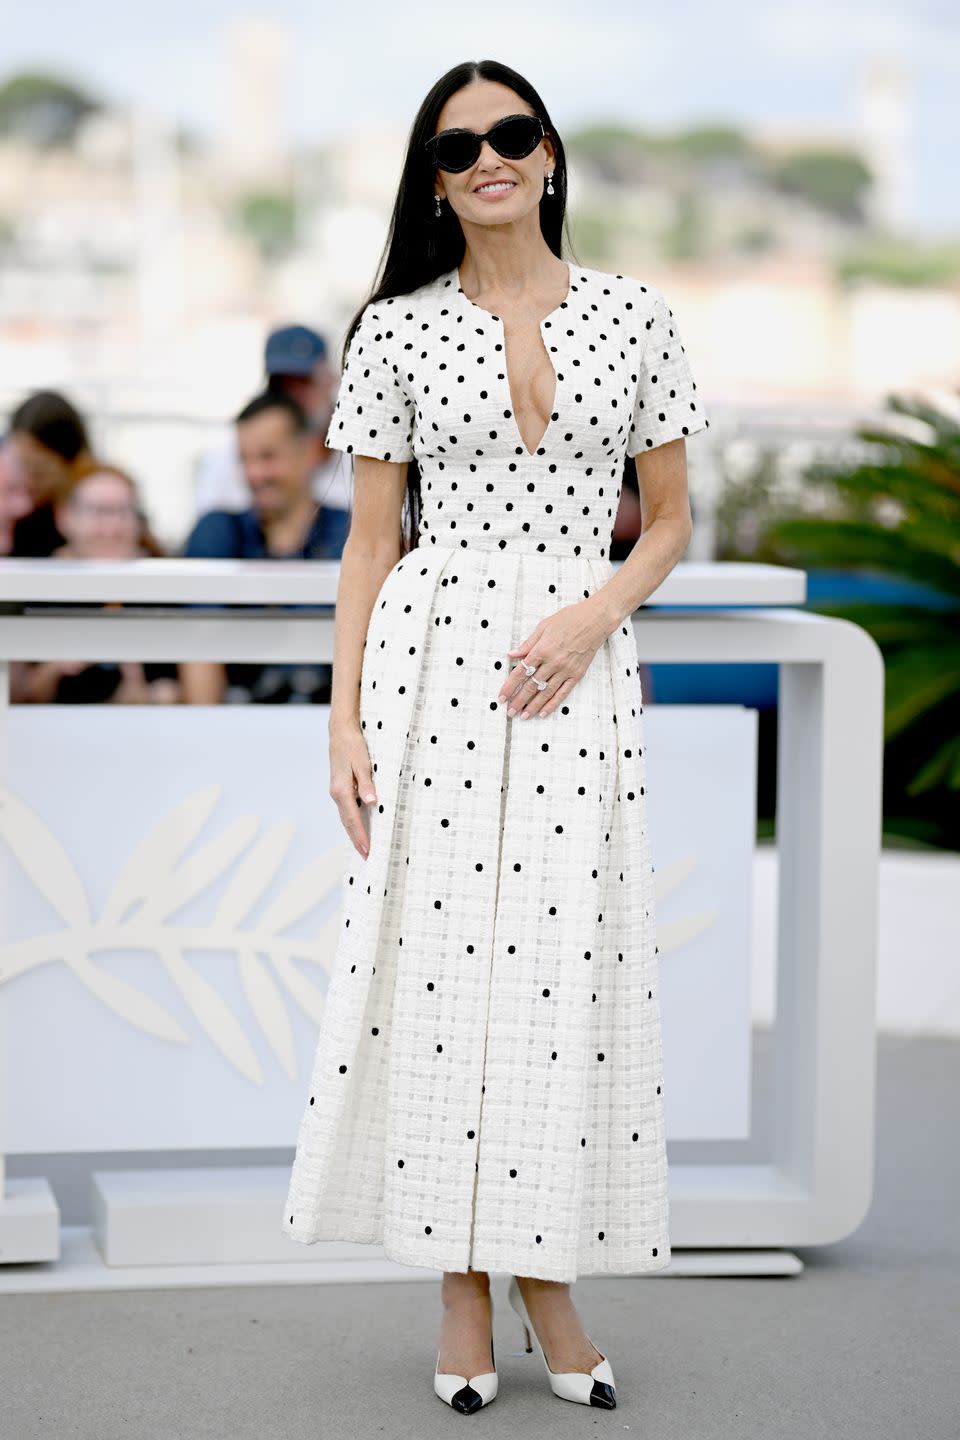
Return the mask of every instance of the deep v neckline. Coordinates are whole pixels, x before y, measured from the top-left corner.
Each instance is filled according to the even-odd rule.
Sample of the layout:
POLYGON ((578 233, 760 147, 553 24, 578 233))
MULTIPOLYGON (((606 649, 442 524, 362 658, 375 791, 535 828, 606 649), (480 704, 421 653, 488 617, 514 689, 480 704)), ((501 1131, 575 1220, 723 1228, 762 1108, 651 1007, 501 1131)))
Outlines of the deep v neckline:
POLYGON ((567 265, 568 279, 567 288, 562 300, 539 320, 538 325, 548 359, 554 371, 554 389, 550 407, 550 415, 544 430, 532 451, 528 449, 519 428, 511 383, 504 323, 501 316, 479 305, 465 294, 460 283, 459 264, 453 268, 452 275, 458 294, 471 306, 499 325, 502 339, 504 362, 504 379, 510 404, 510 415, 520 447, 527 458, 535 458, 543 448, 554 423, 553 417, 556 413, 559 388, 559 376, 543 331, 545 324, 569 303, 573 287, 572 268, 568 262, 563 262, 567 265))

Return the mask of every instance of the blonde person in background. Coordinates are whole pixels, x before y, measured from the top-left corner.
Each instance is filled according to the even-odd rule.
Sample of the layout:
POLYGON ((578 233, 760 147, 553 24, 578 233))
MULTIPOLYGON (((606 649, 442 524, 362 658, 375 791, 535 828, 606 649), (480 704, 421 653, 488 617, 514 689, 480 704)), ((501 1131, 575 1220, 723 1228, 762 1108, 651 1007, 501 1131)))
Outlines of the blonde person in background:
MULTIPOLYGON (((102 466, 74 483, 68 494, 54 504, 53 520, 65 540, 51 553, 50 560, 126 560, 163 553, 146 523, 131 476, 116 467, 102 466)), ((20 703, 176 703, 181 698, 176 664, 125 662, 89 662, 81 660, 51 660, 38 662, 14 662, 11 666, 11 699, 20 703)))

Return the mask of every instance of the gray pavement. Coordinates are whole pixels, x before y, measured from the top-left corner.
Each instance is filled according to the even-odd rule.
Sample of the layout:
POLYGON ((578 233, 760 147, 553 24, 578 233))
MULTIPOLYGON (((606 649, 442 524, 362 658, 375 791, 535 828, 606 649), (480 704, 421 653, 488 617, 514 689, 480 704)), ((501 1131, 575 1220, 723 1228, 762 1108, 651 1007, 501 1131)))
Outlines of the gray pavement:
POLYGON ((351 1440, 428 1440, 469 1430, 493 1436, 580 1437, 631 1433, 655 1440, 957 1440, 960 1432, 960 1166, 955 1109, 960 1091, 960 1043, 952 1040, 884 1036, 879 1048, 876 1188, 871 1210, 856 1234, 830 1247, 799 1251, 807 1268, 794 1279, 582 1278, 573 1291, 587 1330, 611 1359, 617 1381, 619 1408, 607 1413, 559 1400, 550 1393, 539 1355, 521 1352, 519 1325, 506 1304, 506 1276, 494 1276, 495 1340, 501 1383, 497 1401, 472 1417, 456 1414, 432 1393, 440 1294, 431 1282, 15 1295, 0 1297, 0 1440, 351 1440))

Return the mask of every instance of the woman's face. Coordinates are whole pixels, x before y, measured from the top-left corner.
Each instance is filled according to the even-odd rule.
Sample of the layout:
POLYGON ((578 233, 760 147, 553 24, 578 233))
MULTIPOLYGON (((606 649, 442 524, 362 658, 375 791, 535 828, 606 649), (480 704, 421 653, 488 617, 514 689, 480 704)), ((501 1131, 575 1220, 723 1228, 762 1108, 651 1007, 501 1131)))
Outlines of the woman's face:
POLYGON ((119 559, 135 558, 139 550, 140 519, 137 513, 135 498, 128 483, 120 476, 107 472, 94 472, 76 484, 69 496, 56 507, 56 521, 72 552, 80 558, 119 559))
MULTIPOLYGON (((502 158, 488 141, 483 142, 478 160, 465 171, 453 173, 436 168, 435 192, 446 198, 462 223, 484 225, 508 224, 538 209, 543 193, 546 174, 554 169, 556 151, 546 135, 529 155, 520 159, 502 158), (483 192, 479 187, 494 182, 504 182, 510 188, 483 192)), ((486 132, 502 117, 521 113, 534 114, 532 107, 508 87, 498 82, 481 80, 463 87, 446 101, 438 117, 436 133, 449 128, 466 128, 482 134, 486 132)))
POLYGON ((69 478, 70 466, 58 453, 39 442, 29 431, 16 430, 11 433, 10 442, 16 453, 16 457, 34 503, 39 504, 56 496, 69 478))
POLYGON ((0 443, 0 532, 15 523, 17 519, 31 512, 33 508, 33 498, 28 488, 25 475, 15 448, 12 442, 0 443))

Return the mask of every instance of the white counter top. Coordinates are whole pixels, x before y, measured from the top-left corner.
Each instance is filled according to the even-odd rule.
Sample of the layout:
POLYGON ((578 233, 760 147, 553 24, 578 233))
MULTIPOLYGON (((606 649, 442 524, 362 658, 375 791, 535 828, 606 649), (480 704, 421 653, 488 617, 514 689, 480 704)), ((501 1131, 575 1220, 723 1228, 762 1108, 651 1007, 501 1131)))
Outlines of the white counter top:
MULTIPOLYGON (((50 603, 83 605, 121 603, 257 605, 278 604, 335 605, 340 560, 249 560, 166 558, 146 558, 124 561, 0 557, 0 605, 50 603)), ((680 562, 646 603, 650 606, 783 606, 803 604, 806 598, 806 573, 800 569, 764 564, 726 562, 708 563, 680 562)))

